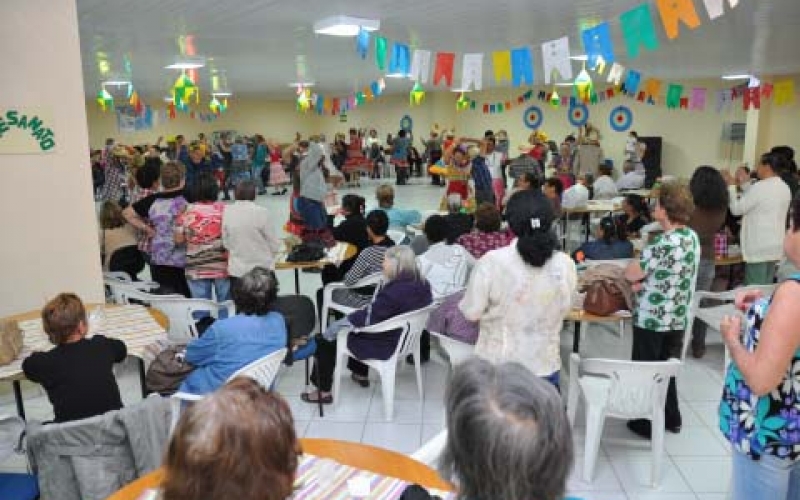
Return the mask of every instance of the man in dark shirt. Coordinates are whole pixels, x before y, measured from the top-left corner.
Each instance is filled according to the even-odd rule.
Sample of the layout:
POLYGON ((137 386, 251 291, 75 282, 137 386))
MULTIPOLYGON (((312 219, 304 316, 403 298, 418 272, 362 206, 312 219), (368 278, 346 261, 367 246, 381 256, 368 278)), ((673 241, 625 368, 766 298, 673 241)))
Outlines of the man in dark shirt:
POLYGON ((211 163, 205 158, 202 148, 198 146, 192 146, 189 154, 188 163, 185 165, 186 169, 185 177, 186 181, 186 189, 185 189, 187 200, 191 202, 194 201, 188 196, 196 179, 204 172, 206 172, 213 175, 214 169, 211 163))
POLYGON ((121 397, 112 369, 114 364, 123 361, 127 355, 126 345, 119 340, 97 335, 87 339, 88 325, 85 309, 80 299, 75 294, 61 293, 42 309, 43 328, 56 347, 47 352, 35 352, 23 361, 22 369, 28 379, 43 386, 53 407, 56 422, 65 422, 87 418, 123 408, 121 397))

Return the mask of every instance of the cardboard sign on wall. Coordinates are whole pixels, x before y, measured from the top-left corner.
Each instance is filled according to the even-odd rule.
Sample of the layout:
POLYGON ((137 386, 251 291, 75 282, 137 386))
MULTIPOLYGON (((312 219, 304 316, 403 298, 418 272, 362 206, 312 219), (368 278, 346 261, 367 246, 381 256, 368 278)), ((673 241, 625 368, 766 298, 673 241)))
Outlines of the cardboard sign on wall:
POLYGON ((53 127, 52 109, 40 107, 14 106, 0 107, 0 154, 43 154, 55 152, 56 144, 56 137, 53 127))

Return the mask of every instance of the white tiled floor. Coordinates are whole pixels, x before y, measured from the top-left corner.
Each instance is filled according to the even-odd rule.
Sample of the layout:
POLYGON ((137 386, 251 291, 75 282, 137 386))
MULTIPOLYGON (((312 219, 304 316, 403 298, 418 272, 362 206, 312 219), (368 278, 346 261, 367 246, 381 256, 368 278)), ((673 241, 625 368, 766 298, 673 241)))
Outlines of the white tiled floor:
MULTIPOLYGON (((730 462, 727 445, 717 429, 716 411, 722 380, 722 349, 720 345, 711 345, 705 358, 700 361, 689 359, 680 376, 678 385, 685 428, 677 435, 667 433, 665 440, 666 454, 659 488, 650 488, 651 453, 649 443, 632 436, 620 421, 607 420, 593 482, 582 481, 583 455, 583 424, 579 421, 575 430, 576 460, 568 485, 569 496, 591 500, 721 500, 725 498, 730 478, 730 462)), ((407 453, 412 452, 442 429, 444 425, 443 396, 447 378, 447 368, 433 361, 423 366, 425 401, 419 401, 413 369, 404 365, 398 370, 393 422, 385 422, 379 385, 375 373, 371 388, 363 389, 348 380, 343 381, 342 403, 334 408, 326 405, 324 418, 319 417, 316 406, 305 404, 299 398, 304 386, 304 371, 301 363, 282 371, 277 387, 290 403, 295 418, 298 435, 308 437, 326 437, 368 443, 407 453)), ((629 359, 631 340, 630 328, 621 340, 616 332, 594 324, 584 336, 581 349, 584 356, 629 359)), ((415 185, 397 188, 397 206, 421 209, 436 209, 443 190, 414 179, 415 185)), ((53 418, 50 405, 37 386, 25 382, 24 393, 29 417, 39 419, 53 418)), ((121 369, 120 384, 125 402, 132 403, 141 398, 134 364, 121 369)), ((276 221, 286 221, 287 196, 264 196, 258 201, 276 212, 276 221)), ((9 384, 0 384, 0 415, 14 413, 9 384)), ((313 296, 320 284, 318 274, 301 274, 301 292, 313 296)), ((572 343, 572 325, 562 331, 562 359, 566 362, 572 343)), ((279 272, 282 290, 293 293, 294 281, 292 272, 279 272)), ((362 182, 363 188, 353 190, 366 197, 368 205, 373 204, 375 183, 368 185, 362 182)), ((23 459, 15 458, 0 465, 0 470, 20 470, 25 468, 23 459)), ((567 388, 568 375, 564 373, 562 387, 567 388)))

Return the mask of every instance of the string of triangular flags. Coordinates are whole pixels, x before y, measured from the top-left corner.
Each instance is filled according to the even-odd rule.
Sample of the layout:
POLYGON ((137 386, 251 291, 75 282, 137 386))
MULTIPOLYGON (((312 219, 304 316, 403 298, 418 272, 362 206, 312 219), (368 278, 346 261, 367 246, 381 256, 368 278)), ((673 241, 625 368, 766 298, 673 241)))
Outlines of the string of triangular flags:
POLYGON ((373 101, 382 95, 385 88, 385 80, 381 78, 370 83, 359 91, 353 92, 346 96, 332 97, 317 93, 313 93, 306 87, 298 86, 297 90, 296 111, 304 113, 312 109, 319 115, 327 114, 334 115, 344 114, 365 104, 373 101))
MULTIPOLYGON (((415 83, 410 96, 411 104, 420 104, 424 97, 424 84, 453 86, 456 53, 448 51, 433 52, 422 48, 411 48, 408 43, 391 42, 385 37, 376 34, 372 45, 370 32, 362 29, 356 39, 356 52, 364 60, 373 46, 375 64, 379 70, 409 76, 415 83)), ((482 90, 484 60, 491 60, 495 84, 510 84, 515 87, 534 85, 534 56, 530 45, 490 53, 464 53, 461 58, 461 91, 482 90)), ((660 42, 656 33, 656 20, 649 3, 643 3, 617 16, 627 54, 631 60, 640 56, 643 50, 654 51, 659 49, 660 42)), ((611 25, 606 21, 582 30, 581 37, 590 68, 602 75, 610 64, 610 80, 618 84, 626 69, 615 61, 611 25)), ((656 10, 668 39, 675 40, 681 33, 681 26, 694 30, 702 24, 693 0, 656 0, 656 10)), ((565 36, 541 43, 543 82, 548 86, 556 80, 569 81, 573 79, 569 37, 565 36)), ((739 0, 703 0, 709 20, 714 20, 724 15, 726 3, 730 10, 738 5, 739 0)), ((575 82, 577 92, 582 101, 591 102, 591 79, 584 67, 575 82)), ((457 109, 483 109, 482 105, 473 107, 462 94, 457 102, 457 109)), ((639 73, 629 69, 628 79, 635 78, 639 73)))

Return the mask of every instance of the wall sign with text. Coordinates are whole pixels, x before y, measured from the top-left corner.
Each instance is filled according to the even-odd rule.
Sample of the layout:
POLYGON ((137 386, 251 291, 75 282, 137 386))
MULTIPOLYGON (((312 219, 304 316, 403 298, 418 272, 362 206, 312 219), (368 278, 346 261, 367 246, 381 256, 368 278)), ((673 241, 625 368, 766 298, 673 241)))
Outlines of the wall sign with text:
POLYGON ((22 106, 18 107, 9 106, 0 108, 0 154, 41 154, 54 152, 57 144, 56 136, 53 127, 52 110, 48 108, 28 107, 22 106))

